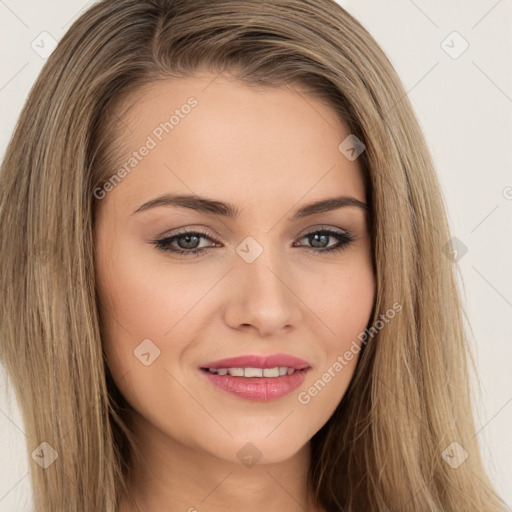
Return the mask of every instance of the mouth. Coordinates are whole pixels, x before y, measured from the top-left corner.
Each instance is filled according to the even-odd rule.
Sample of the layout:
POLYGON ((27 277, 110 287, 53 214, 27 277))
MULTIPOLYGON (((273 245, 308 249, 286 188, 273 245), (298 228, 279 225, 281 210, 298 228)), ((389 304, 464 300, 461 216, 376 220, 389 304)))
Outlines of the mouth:
POLYGON ((204 365, 198 368, 211 384, 223 391, 246 400, 261 401, 268 401, 275 400, 287 395, 303 383, 307 373, 312 368, 307 361, 291 356, 283 354, 276 354, 271 356, 257 355, 244 356, 216 361, 204 365))

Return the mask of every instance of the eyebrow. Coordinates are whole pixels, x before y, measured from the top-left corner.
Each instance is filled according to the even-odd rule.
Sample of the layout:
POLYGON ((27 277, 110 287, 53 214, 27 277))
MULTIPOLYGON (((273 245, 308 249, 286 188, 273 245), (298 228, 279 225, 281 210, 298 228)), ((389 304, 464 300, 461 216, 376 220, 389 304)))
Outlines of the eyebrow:
MULTIPOLYGON (((187 208, 197 211, 217 215, 231 219, 237 219, 241 213, 240 209, 231 204, 194 195, 181 195, 165 194, 149 201, 143 204, 132 213, 134 214, 145 211, 152 208, 164 206, 187 208)), ((295 211, 293 215, 289 220, 294 221, 309 216, 345 207, 359 207, 368 212, 368 206, 356 198, 348 196, 339 196, 318 201, 307 204, 295 211)))

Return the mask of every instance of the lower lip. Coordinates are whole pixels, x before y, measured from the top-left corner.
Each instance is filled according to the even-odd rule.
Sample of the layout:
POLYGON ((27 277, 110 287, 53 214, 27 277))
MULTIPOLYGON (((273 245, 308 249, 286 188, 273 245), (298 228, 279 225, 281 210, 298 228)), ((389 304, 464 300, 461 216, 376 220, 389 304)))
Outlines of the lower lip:
POLYGON ((212 384, 225 391, 240 398, 256 401, 270 401, 278 399, 288 394, 297 388, 304 382, 308 368, 296 371, 292 374, 278 377, 238 377, 227 375, 216 375, 204 370, 200 370, 212 384))

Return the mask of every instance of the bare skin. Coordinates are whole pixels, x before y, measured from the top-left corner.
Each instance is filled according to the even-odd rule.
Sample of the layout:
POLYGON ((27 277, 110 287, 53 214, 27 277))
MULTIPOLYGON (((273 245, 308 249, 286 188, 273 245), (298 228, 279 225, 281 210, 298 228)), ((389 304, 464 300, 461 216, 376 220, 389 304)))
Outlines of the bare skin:
MULTIPOLYGON (((105 353, 115 382, 133 409, 128 418, 144 459, 133 465, 128 494, 122 500, 118 512, 226 511, 321 512, 308 490, 307 473, 310 462, 310 439, 327 421, 346 392, 357 362, 357 356, 346 362, 341 371, 332 372, 333 364, 346 352, 368 324, 375 296, 370 234, 363 207, 345 206, 292 220, 293 213, 306 204, 343 195, 366 203, 361 165, 345 156, 337 147, 350 133, 332 108, 319 100, 299 93, 300 86, 254 90, 230 77, 205 74, 183 79, 167 79, 146 86, 129 97, 130 108, 117 112, 122 123, 117 152, 119 167, 151 137, 155 144, 119 182, 98 203, 95 231, 95 257, 105 353), (288 354, 306 360, 310 366, 304 382, 295 390, 275 400, 255 401, 233 395, 212 385, 199 368, 207 362, 243 354, 288 354), (237 219, 181 207, 160 205, 133 213, 145 203, 164 194, 189 194, 232 204, 241 211, 237 219), (208 233, 196 239, 205 252, 197 256, 166 251, 153 243, 183 230, 208 233), (184 108, 171 132, 154 131, 191 97, 198 101, 194 108, 184 108), (353 237, 338 251, 325 252, 325 248, 340 246, 340 238, 316 233, 324 228, 353 237), (263 251, 250 263, 242 255, 255 253, 259 246, 263 251), (307 391, 320 379, 326 384, 315 393, 307 391)), ((173 249, 191 251, 191 239, 182 236, 170 244, 173 249)))

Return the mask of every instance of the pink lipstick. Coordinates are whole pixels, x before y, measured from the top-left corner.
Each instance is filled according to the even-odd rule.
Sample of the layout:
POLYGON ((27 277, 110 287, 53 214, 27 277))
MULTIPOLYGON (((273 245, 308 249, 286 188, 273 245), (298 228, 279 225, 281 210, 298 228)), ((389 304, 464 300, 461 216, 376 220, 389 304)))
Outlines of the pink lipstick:
POLYGON ((199 368, 211 384, 223 390, 240 398, 257 401, 269 401, 278 399, 288 394, 301 385, 306 377, 306 373, 311 367, 307 361, 296 357, 284 354, 259 355, 255 354, 223 359, 206 363, 199 368))

